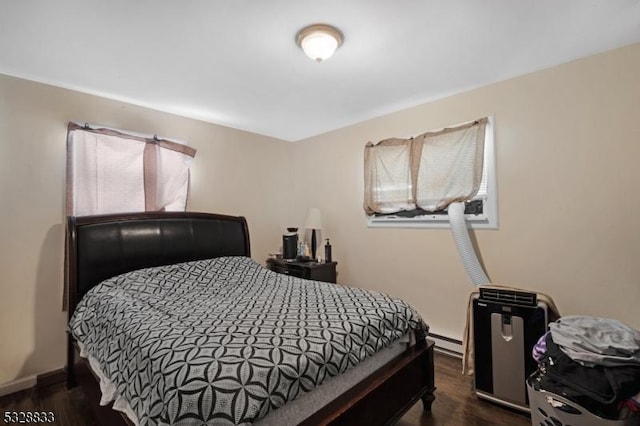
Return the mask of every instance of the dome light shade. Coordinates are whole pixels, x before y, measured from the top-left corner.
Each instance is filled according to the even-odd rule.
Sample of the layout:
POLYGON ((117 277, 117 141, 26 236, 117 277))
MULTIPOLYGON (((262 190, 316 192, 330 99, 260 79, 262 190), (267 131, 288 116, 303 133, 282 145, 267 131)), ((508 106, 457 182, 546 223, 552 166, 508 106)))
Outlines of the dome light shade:
POLYGON ((308 57, 318 62, 322 62, 332 56, 334 52, 343 42, 343 35, 339 30, 331 26, 324 24, 314 24, 300 30, 297 34, 296 39, 297 43, 302 49, 308 57))

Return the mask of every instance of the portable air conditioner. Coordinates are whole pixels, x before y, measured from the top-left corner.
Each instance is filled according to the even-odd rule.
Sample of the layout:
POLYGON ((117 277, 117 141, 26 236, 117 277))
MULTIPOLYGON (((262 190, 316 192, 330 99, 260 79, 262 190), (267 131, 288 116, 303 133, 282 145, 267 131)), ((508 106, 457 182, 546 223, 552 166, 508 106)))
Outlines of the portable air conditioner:
POLYGON ((524 411, 529 412, 529 407, 526 384, 526 378, 536 370, 537 365, 532 356, 533 347, 541 336, 545 334, 549 322, 556 320, 544 302, 538 301, 535 293, 506 289, 480 288, 480 292, 472 301, 475 374, 475 391, 478 397, 524 411))

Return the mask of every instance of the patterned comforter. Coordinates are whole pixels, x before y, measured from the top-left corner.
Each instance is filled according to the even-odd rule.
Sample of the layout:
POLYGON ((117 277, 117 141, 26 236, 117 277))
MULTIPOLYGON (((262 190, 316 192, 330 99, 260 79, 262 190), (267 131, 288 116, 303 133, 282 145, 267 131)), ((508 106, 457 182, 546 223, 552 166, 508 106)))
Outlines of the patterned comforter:
POLYGON ((94 288, 81 300, 69 324, 69 330, 101 364, 104 373, 116 385, 118 393, 128 401, 141 425, 250 424, 303 393, 312 390, 327 378, 342 373, 411 330, 425 332, 427 328, 418 314, 403 301, 372 291, 301 279, 274 273, 247 257, 225 257, 139 270, 108 279, 94 288))

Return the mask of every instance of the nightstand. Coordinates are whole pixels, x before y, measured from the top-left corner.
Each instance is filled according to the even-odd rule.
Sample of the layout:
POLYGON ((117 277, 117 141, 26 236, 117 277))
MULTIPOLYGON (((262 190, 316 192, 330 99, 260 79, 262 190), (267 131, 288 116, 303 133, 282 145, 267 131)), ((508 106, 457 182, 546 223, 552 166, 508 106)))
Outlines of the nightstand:
POLYGON ((337 262, 322 263, 310 262, 287 261, 280 259, 267 259, 267 267, 272 271, 305 279, 312 280, 336 283, 336 268, 337 262))

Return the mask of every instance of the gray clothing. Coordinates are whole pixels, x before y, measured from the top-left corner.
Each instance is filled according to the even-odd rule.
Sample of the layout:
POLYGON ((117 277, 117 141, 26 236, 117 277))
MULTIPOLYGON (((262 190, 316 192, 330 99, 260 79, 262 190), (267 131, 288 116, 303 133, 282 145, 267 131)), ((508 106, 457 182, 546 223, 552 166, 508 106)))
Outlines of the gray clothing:
POLYGON ((588 316, 564 316, 549 325, 553 341, 561 348, 563 352, 573 360, 587 367, 598 365, 609 367, 622 366, 640 366, 640 331, 634 329, 617 320, 588 316))

